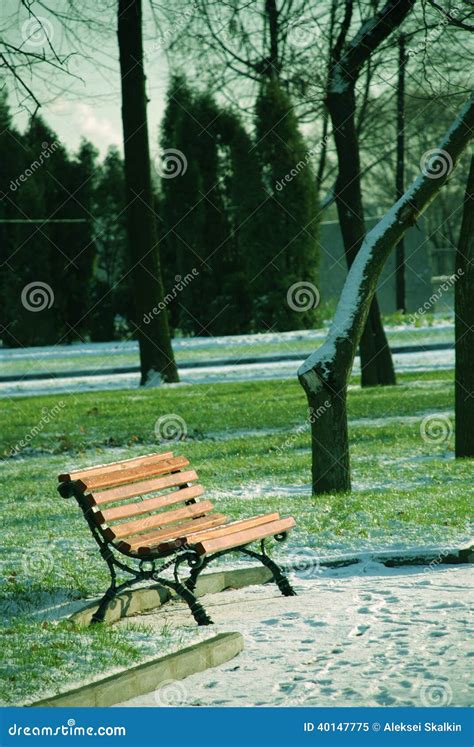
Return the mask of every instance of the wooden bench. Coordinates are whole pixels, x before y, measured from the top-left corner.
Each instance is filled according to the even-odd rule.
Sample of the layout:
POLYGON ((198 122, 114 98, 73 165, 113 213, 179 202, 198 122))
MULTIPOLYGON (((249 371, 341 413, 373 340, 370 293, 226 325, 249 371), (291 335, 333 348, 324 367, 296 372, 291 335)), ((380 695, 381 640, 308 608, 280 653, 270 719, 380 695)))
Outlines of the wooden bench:
POLYGON ((272 537, 281 541, 295 524, 293 517, 281 518, 277 512, 233 522, 217 511, 209 500, 199 500, 205 491, 198 481, 198 476, 184 456, 174 456, 171 451, 96 466, 59 475, 58 491, 63 498, 75 497, 110 570, 111 583, 92 618, 92 622, 103 622, 108 605, 117 594, 136 583, 146 580, 153 580, 174 590, 189 606, 196 621, 201 625, 213 623, 193 594, 198 576, 209 563, 229 552, 239 552, 258 560, 268 568, 283 595, 288 596, 296 594, 278 566, 266 553, 265 541, 272 537), (179 568, 184 562, 190 567, 190 573, 184 582, 180 579, 179 568), (117 570, 132 576, 120 584, 117 580, 117 570), (173 568, 173 578, 163 577, 163 572, 173 568), (247 546, 260 541, 260 552, 247 546))

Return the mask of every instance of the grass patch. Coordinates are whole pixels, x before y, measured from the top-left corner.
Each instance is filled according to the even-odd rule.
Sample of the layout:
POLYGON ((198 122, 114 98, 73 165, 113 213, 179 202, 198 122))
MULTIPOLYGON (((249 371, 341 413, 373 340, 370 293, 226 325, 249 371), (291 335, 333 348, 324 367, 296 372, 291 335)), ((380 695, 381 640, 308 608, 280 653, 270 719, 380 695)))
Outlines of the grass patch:
POLYGON ((131 663, 150 652, 149 645, 162 646, 164 638, 153 644, 143 630, 132 627, 80 629, 42 619, 42 611, 60 603, 102 594, 108 582, 107 572, 75 502, 58 498, 55 475, 70 467, 125 458, 168 447, 157 444, 153 425, 160 416, 175 412, 186 420, 188 439, 171 445, 175 452, 187 454, 219 508, 234 518, 275 510, 296 516, 297 528, 278 552, 293 555, 302 547, 321 553, 397 548, 409 545, 455 544, 466 540, 473 493, 471 461, 454 461, 452 436, 439 442, 423 439, 419 428, 425 413, 450 412, 453 407, 453 373, 444 371, 400 375, 398 387, 364 390, 352 385, 349 398, 350 428, 354 491, 349 495, 311 497, 309 491, 310 472, 309 431, 305 426, 306 403, 302 388, 294 381, 218 384, 15 399, 5 402, 1 450, 6 455, 37 426, 27 446, 3 461, 2 510, 5 518, 1 556, 3 578, 0 605, 5 622, 0 633, 6 658, 3 698, 14 703, 33 695, 37 698, 73 676, 75 657, 86 651, 85 672, 93 675, 109 669, 111 648, 114 652, 113 667, 131 663), (61 399, 67 403, 45 422, 45 416, 61 399))
MULTIPOLYGON (((167 653, 171 637, 170 631, 164 627, 161 635, 143 625, 130 624, 119 629, 108 626, 79 627, 67 621, 38 623, 27 619, 18 619, 13 623, 0 625, 0 644, 2 648, 2 675, 0 687, 0 699, 7 704, 15 704, 57 693, 81 685, 85 682, 110 675, 112 671, 122 669, 152 656, 167 653)), ((175 632, 174 644, 179 638, 175 632)))

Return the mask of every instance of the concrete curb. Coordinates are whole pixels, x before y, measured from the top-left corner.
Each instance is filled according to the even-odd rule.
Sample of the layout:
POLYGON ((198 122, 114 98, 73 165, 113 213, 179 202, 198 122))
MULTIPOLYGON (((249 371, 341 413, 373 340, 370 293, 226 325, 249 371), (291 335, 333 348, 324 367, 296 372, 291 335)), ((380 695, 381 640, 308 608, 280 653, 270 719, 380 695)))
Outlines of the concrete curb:
POLYGON ((360 564, 370 561, 379 563, 387 567, 411 566, 416 565, 431 566, 474 563, 474 545, 470 545, 463 548, 444 547, 423 549, 417 548, 398 553, 391 551, 362 553, 355 555, 343 555, 333 558, 316 556, 312 559, 282 565, 283 572, 306 571, 320 567, 329 568, 337 568, 360 564))
MULTIPOLYGON (((105 622, 113 623, 123 618, 154 610, 176 596, 167 588, 157 584, 145 588, 134 589, 123 593, 110 604, 106 613, 105 622)), ((195 592, 196 596, 200 597, 207 594, 218 593, 230 588, 236 589, 251 585, 267 583, 272 577, 270 571, 262 565, 256 567, 237 569, 204 574, 199 577, 195 592)), ((97 608, 97 600, 71 615, 69 619, 77 625, 88 625, 94 612, 97 608)))
MULTIPOLYGON (((434 567, 440 565, 474 563, 474 545, 461 548, 439 548, 415 549, 397 554, 392 551, 339 556, 335 558, 326 557, 310 559, 288 564, 282 565, 283 572, 303 572, 319 568, 337 568, 360 564, 368 561, 377 562, 387 567, 418 565, 434 567)), ((105 622, 113 623, 123 618, 148 612, 160 607, 175 596, 169 589, 156 584, 148 587, 136 589, 124 592, 112 602, 106 613, 105 622)), ((196 596, 201 597, 207 594, 219 593, 227 589, 237 589, 252 585, 264 584, 273 579, 270 571, 263 566, 251 567, 207 573, 199 577, 195 592, 196 596)), ((69 619, 77 625, 88 625, 97 607, 97 599, 80 610, 72 614, 69 619)))
POLYGON ((161 657, 72 690, 28 704, 31 707, 108 707, 156 690, 162 686, 224 663, 238 655, 244 649, 244 639, 240 633, 231 632, 221 634, 172 654, 161 657))

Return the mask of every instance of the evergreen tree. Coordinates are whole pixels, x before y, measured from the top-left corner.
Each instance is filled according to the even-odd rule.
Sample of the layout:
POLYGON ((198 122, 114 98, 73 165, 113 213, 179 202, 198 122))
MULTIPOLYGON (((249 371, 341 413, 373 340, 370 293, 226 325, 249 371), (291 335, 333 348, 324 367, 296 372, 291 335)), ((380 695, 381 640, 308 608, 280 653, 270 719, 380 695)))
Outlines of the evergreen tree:
POLYGON ((7 221, 0 224, 1 262, 1 287, 4 312, 3 323, 5 327, 2 337, 5 344, 12 346, 46 344, 56 341, 59 329, 54 284, 52 280, 52 246, 47 225, 36 220, 45 216, 45 191, 42 173, 45 147, 38 148, 12 127, 5 98, 0 107, 3 124, 0 139, 1 187, 1 218, 7 221), (13 219, 22 223, 10 223, 13 219))
POLYGON ((264 193, 257 217, 261 239, 259 243, 260 251, 252 254, 252 269, 250 281, 250 289, 254 302, 254 321, 256 329, 274 328, 280 330, 286 330, 312 326, 315 316, 313 307, 303 311, 298 309, 298 302, 288 304, 287 292, 295 283, 306 282, 316 285, 318 276, 317 213, 317 198, 314 178, 310 165, 310 158, 298 125, 289 97, 282 89, 277 80, 267 80, 262 84, 256 104, 255 117, 255 152, 261 173, 264 193))
POLYGON ((218 334, 248 331, 250 327, 250 306, 248 292, 248 255, 252 250, 250 217, 255 208, 255 198, 258 194, 258 170, 251 156, 251 142, 237 116, 219 108, 209 93, 192 92, 182 77, 174 77, 171 82, 161 138, 162 151, 165 157, 168 149, 178 150, 185 156, 187 167, 181 174, 172 179, 165 175, 161 182, 162 239, 166 292, 175 297, 170 303, 172 326, 188 334, 218 334), (181 279, 192 276, 193 270, 199 273, 177 294, 172 293, 181 279))
POLYGON ((47 199, 47 214, 55 217, 79 222, 51 224, 50 233, 54 248, 54 266, 58 296, 57 303, 63 326, 62 337, 64 342, 83 338, 88 334, 87 319, 91 303, 90 290, 95 250, 93 236, 93 206, 95 183, 97 151, 90 142, 83 140, 76 155, 71 160, 66 151, 60 147, 58 157, 50 160, 45 171, 46 185, 51 199, 47 199))
POLYGON ((88 319, 91 340, 111 340, 120 335, 116 322, 122 318, 125 328, 130 319, 130 311, 132 299, 128 262, 125 218, 125 192, 123 160, 117 148, 113 145, 108 151, 103 163, 98 169, 94 195, 94 235, 96 252, 94 264, 91 292, 91 312, 88 319))

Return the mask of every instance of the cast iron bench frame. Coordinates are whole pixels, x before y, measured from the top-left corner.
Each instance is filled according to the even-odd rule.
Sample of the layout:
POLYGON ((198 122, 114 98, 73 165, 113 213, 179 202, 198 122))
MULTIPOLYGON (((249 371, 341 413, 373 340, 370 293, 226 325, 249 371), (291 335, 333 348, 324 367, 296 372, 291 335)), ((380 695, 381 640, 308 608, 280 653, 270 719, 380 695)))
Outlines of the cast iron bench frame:
MULTIPOLYGON (((199 575, 209 564, 229 553, 240 553, 259 561, 270 570, 273 579, 283 596, 292 596, 296 593, 276 562, 269 557, 266 550, 266 542, 271 536, 278 541, 285 541, 289 529, 296 523, 291 517, 282 520, 277 513, 236 522, 219 521, 220 514, 215 515, 215 523, 206 531, 201 529, 201 536, 207 534, 211 541, 192 542, 193 534, 199 541, 199 529, 184 532, 180 537, 180 528, 184 523, 170 525, 172 529, 176 529, 175 536, 160 543, 155 547, 134 549, 125 542, 118 540, 113 531, 102 518, 102 514, 95 502, 93 494, 88 493, 88 475, 97 475, 98 471, 109 480, 108 487, 113 489, 117 484, 108 469, 115 469, 114 475, 126 474, 120 470, 135 469, 134 464, 143 460, 158 460, 162 466, 169 462, 170 466, 167 477, 180 473, 183 466, 190 465, 185 459, 168 452, 98 466, 59 475, 58 491, 63 498, 75 497, 103 558, 109 569, 111 582, 92 618, 92 623, 103 623, 108 606, 117 595, 138 583, 151 580, 173 591, 187 603, 194 618, 199 625, 212 625, 212 621, 197 599, 194 592, 199 575), (246 533, 249 539, 234 546, 207 553, 206 546, 211 546, 213 534, 225 541, 232 542, 232 530, 236 531, 238 525, 248 525, 253 523, 257 525, 243 528, 239 535, 246 533), (190 567, 190 573, 183 583, 180 577, 180 567, 184 564, 190 567), (117 576, 118 570, 132 577, 119 583, 117 576), (248 545, 260 541, 260 552, 250 549, 248 545), (173 579, 163 577, 163 573, 172 567, 173 579), (268 530, 273 527, 283 528, 269 536, 268 530), (128 562, 124 562, 119 556, 128 558, 128 562), (180 466, 176 469, 171 469, 175 464, 180 466)), ((207 509, 200 514, 196 513, 191 519, 213 518, 212 510, 207 509)), ((204 492, 198 484, 199 491, 195 497, 183 501, 186 507, 200 502, 195 499, 204 492)), ((179 491, 191 487, 190 482, 182 482, 178 487, 174 503, 179 502, 179 491)), ((126 487, 140 486, 140 482, 132 481, 126 487)), ((133 496, 142 499, 144 494, 135 492, 133 496)), ((206 501, 203 506, 213 505, 206 501)))

